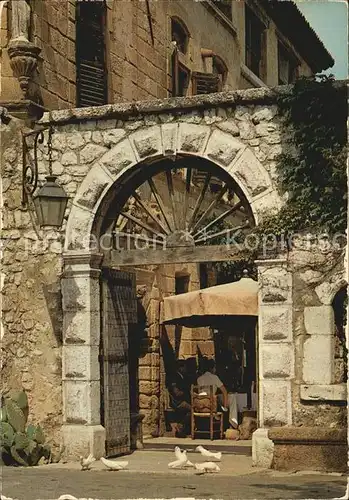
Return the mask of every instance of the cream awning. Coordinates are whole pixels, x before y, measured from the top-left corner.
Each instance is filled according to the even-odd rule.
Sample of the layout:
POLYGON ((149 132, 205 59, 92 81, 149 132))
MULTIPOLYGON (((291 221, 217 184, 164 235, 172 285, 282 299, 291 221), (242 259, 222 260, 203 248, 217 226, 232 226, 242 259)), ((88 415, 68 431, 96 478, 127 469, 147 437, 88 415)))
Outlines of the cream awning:
POLYGON ((164 298, 163 315, 163 323, 181 324, 198 323, 204 325, 203 316, 208 317, 207 325, 210 323, 209 318, 220 316, 258 316, 258 283, 251 278, 243 277, 239 281, 173 296, 164 298))

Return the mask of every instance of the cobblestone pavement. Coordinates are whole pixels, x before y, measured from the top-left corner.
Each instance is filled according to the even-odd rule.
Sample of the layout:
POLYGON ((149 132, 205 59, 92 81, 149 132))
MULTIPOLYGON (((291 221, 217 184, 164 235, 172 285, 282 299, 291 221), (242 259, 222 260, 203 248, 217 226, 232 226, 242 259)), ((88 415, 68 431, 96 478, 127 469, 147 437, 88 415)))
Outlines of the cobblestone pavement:
MULTIPOLYGON (((30 468, 16 468, 4 467, 2 471, 2 492, 4 496, 20 500, 55 499, 64 494, 69 494, 79 498, 106 499, 134 499, 141 498, 156 499, 177 498, 239 500, 251 499, 330 499, 343 497, 346 491, 347 480, 345 476, 305 472, 292 474, 252 468, 250 457, 229 455, 222 458, 220 473, 201 476, 196 475, 193 469, 183 470, 168 470, 167 465, 173 458, 173 453, 143 451, 121 459, 129 461, 128 470, 108 472, 98 460, 90 471, 82 472, 78 463, 60 464, 30 468)), ((190 454, 190 460, 200 461, 198 454, 190 454)))

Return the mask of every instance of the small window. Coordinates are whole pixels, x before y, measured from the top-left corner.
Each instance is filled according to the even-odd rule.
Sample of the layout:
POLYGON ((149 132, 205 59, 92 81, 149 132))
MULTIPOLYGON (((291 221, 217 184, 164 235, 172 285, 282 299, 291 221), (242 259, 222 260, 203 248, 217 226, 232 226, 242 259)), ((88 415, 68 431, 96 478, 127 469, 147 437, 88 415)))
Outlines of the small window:
POLYGON ((256 76, 261 77, 262 51, 262 36, 265 28, 263 24, 253 11, 245 5, 245 51, 246 65, 256 76))
POLYGON ((232 19, 232 1, 230 0, 213 0, 213 2, 218 9, 230 20, 232 19))
POLYGON ((181 21, 176 18, 171 18, 171 31, 172 41, 176 42, 177 49, 182 53, 185 54, 187 53, 189 38, 189 33, 185 25, 181 21))
POLYGON ((81 107, 102 105, 107 103, 107 86, 105 56, 105 1, 92 2, 84 0, 76 3, 76 57, 77 79, 77 106, 81 107))
POLYGON ((188 292, 189 286, 190 276, 188 275, 176 275, 175 278, 175 294, 177 295, 182 294, 188 292))
POLYGON ((280 43, 278 43, 278 81, 279 85, 283 85, 292 83, 295 81, 297 74, 297 63, 284 46, 280 43))

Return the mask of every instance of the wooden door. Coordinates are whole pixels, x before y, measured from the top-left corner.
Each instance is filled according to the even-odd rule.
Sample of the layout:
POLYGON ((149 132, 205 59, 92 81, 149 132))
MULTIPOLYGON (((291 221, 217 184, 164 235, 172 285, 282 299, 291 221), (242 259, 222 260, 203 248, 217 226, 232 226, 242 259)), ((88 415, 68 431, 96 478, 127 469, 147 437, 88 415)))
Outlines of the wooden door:
POLYGON ((101 320, 102 329, 100 353, 101 367, 101 394, 102 422, 106 430, 106 456, 109 457, 124 454, 130 452, 130 411, 129 388, 129 369, 128 365, 129 355, 129 326, 137 322, 137 309, 135 275, 127 272, 123 272, 111 269, 104 269, 102 276, 101 285, 102 289, 101 320))

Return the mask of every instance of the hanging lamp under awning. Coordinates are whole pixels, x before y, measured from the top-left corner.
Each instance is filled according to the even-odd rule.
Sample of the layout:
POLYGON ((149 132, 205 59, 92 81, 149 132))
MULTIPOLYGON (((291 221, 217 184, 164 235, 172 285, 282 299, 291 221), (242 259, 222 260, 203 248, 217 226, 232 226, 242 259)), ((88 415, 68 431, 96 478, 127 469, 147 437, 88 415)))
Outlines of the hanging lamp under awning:
POLYGON ((212 318, 231 316, 258 316, 258 283, 252 279, 247 277, 242 277, 239 281, 231 283, 211 287, 165 298, 163 309, 163 323, 184 325, 207 326, 211 323, 212 318))

